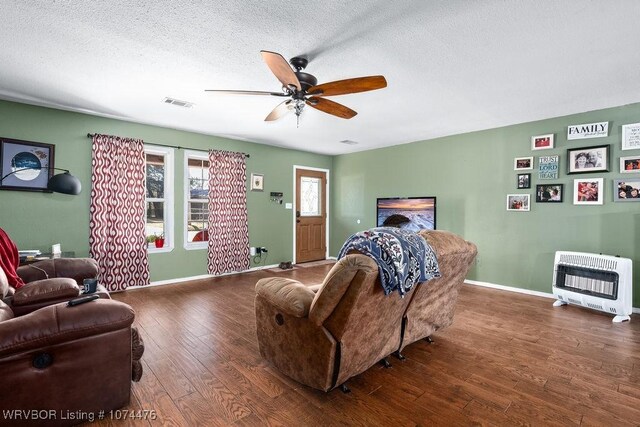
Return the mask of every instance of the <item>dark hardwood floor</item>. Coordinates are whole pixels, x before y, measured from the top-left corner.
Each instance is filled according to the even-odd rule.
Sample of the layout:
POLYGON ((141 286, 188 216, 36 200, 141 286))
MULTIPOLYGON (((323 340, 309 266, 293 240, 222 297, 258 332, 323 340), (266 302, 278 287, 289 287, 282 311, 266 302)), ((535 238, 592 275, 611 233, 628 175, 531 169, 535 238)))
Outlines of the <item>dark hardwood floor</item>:
POLYGON ((258 279, 276 274, 297 279, 309 284, 320 283, 331 266, 326 264, 277 273, 261 271, 187 283, 134 290, 114 295, 115 299, 131 304, 137 313, 136 322, 145 341, 144 374, 140 383, 134 383, 130 410, 154 410, 158 418, 153 421, 102 421, 103 425, 172 425, 305 426, 350 425, 383 426, 440 425, 455 426, 478 425, 533 425, 640 426, 640 318, 635 314, 630 322, 612 325, 611 316, 575 307, 552 308, 553 300, 467 285, 461 290, 454 325, 433 335, 434 343, 416 342, 405 349, 406 360, 390 359, 393 365, 389 370, 377 365, 347 383, 353 392, 344 395, 340 390, 323 393, 303 386, 283 376, 260 357, 257 345, 253 308, 254 286, 258 279))

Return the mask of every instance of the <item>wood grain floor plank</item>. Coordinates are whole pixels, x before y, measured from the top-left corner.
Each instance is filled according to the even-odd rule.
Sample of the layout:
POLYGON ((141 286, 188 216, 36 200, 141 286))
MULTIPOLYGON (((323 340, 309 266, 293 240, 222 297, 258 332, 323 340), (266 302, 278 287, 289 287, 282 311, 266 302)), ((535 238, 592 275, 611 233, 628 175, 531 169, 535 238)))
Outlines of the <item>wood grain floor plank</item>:
POLYGON ((393 368, 385 369, 377 365, 347 382, 353 391, 348 395, 336 390, 326 393, 308 388, 284 376, 260 357, 258 349, 254 312, 255 284, 261 278, 277 275, 308 283, 321 283, 333 264, 328 263, 280 272, 259 271, 113 294, 114 299, 130 303, 137 313, 136 322, 147 346, 142 361, 145 371, 141 382, 133 384, 133 400, 127 408, 155 409, 159 415, 157 422, 103 421, 97 425, 141 425, 328 426, 341 425, 386 426, 390 425, 441 426, 494 425, 498 426, 543 425, 625 426, 640 424, 640 324, 635 314, 631 323, 612 324, 611 316, 578 307, 553 307, 550 299, 466 285, 460 291, 454 324, 434 334, 435 343, 415 342, 404 349, 405 361, 390 358, 393 368))

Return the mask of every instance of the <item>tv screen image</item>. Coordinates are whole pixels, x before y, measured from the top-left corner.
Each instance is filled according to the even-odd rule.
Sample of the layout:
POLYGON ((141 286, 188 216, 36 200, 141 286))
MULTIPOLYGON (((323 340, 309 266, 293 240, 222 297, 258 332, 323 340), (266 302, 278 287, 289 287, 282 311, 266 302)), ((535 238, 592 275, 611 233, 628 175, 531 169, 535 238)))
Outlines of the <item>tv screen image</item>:
POLYGON ((436 197, 409 197, 407 198, 377 198, 377 226, 400 226, 400 228, 416 231, 424 229, 436 230, 436 197))

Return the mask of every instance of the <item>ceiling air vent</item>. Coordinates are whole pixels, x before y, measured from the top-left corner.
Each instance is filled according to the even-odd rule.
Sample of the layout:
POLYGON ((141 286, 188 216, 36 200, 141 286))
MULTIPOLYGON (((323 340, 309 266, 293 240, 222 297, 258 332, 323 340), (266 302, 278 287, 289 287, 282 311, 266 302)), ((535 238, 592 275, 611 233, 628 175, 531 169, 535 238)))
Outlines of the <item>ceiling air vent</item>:
POLYGON ((356 141, 345 139, 347 140, 342 140, 338 142, 348 145, 355 145, 359 143, 356 141))
POLYGON ((189 102, 183 101, 168 97, 165 97, 163 100, 164 103, 173 105, 186 108, 191 108, 194 104, 189 102))

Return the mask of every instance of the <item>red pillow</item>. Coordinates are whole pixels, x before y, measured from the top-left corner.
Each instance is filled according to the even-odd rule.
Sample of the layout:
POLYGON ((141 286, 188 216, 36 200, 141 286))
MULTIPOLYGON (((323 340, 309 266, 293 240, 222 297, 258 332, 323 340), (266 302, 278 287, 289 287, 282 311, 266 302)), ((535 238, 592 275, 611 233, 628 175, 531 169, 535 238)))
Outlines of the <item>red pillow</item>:
POLYGON ((2 268, 7 277, 9 285, 17 289, 21 287, 25 284, 17 274, 16 271, 20 261, 17 247, 4 230, 0 227, 0 268, 2 268))

